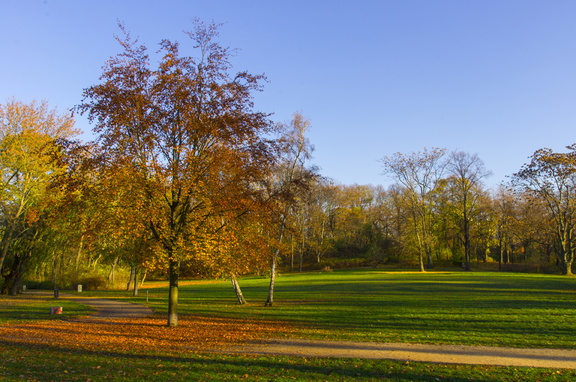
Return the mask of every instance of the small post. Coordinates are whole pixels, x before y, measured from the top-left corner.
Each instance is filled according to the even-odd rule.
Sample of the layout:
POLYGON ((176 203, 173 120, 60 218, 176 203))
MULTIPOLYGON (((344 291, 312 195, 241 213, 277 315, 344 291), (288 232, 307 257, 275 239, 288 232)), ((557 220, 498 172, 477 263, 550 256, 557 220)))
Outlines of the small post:
POLYGON ((148 290, 146 290, 146 302, 150 301, 149 300, 148 295, 148 290))
POLYGON ((78 293, 82 292, 82 284, 78 284, 77 287, 77 291, 78 293))

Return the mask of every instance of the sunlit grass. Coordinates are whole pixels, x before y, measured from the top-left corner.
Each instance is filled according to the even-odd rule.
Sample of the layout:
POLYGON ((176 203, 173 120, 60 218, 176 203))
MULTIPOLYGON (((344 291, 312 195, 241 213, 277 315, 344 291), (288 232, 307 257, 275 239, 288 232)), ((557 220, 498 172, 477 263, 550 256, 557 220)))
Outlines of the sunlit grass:
MULTIPOLYGON (((276 282, 275 306, 271 308, 264 307, 268 282, 266 278, 253 277, 240 280, 244 294, 250 304, 238 307, 230 283, 226 281, 182 285, 180 292, 180 313, 212 317, 252 317, 287 322, 300 328, 296 336, 309 338, 388 342, 409 342, 499 346, 576 348, 576 279, 562 276, 495 273, 409 273, 374 271, 345 271, 327 273, 282 275, 276 282)), ((135 300, 144 301, 147 289, 149 304, 160 314, 166 313, 166 288, 144 288, 135 300)))
POLYGON ((89 315, 93 312, 92 308, 88 306, 64 299, 60 299, 46 298, 46 296, 40 296, 32 294, 26 294, 25 298, 0 295, 0 325, 6 325, 37 320, 56 320, 64 318, 72 318, 89 315), (63 308, 63 315, 54 315, 50 314, 50 307, 58 306, 63 308))

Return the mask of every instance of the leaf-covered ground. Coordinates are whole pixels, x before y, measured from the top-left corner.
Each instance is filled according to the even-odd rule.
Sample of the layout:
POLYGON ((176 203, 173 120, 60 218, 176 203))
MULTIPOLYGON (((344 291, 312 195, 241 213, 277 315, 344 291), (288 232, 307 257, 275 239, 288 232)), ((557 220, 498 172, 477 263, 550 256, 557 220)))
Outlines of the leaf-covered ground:
POLYGON ((165 318, 151 318, 106 320, 42 321, 12 325, 0 326, 0 342, 33 346, 45 346, 66 349, 77 349, 85 351, 110 352, 151 353, 155 352, 181 354, 186 352, 221 351, 232 346, 273 337, 283 336, 291 331, 290 327, 282 323, 251 320, 237 320, 231 319, 182 316, 177 327, 167 327, 165 318))

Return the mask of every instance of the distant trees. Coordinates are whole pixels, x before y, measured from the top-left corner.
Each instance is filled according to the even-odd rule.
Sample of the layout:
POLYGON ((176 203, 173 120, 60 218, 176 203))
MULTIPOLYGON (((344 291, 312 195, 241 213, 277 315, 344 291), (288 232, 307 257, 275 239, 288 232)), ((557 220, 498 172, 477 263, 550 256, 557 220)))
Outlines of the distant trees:
POLYGON ((563 274, 572 275, 572 266, 575 259, 576 243, 576 145, 566 147, 570 150, 565 153, 556 153, 549 149, 540 149, 533 154, 529 163, 524 165, 518 173, 514 174, 514 184, 518 190, 525 192, 536 202, 541 201, 545 206, 554 225, 554 230, 556 238, 555 247, 563 274))

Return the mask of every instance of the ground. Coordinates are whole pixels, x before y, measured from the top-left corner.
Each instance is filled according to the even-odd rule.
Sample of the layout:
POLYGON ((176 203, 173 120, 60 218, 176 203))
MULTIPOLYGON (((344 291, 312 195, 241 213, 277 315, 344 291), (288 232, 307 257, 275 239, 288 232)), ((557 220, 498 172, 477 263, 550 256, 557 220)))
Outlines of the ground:
MULTIPOLYGON (((254 337, 247 337, 242 341, 230 341, 228 346, 220 346, 222 339, 213 340, 214 346, 210 346, 207 350, 229 353, 296 356, 301 357, 322 357, 384 359, 440 363, 535 367, 576 369, 576 350, 546 349, 529 349, 471 346, 388 343, 325 341, 294 339, 258 339, 254 337)), ((76 295, 61 295, 61 297, 94 307, 96 311, 93 315, 80 319, 86 333, 86 327, 101 325, 105 322, 117 322, 121 320, 124 324, 130 320, 149 318, 154 313, 151 309, 142 305, 106 299, 80 297, 76 295)), ((30 333, 22 332, 23 337, 29 337, 30 333)), ((18 335, 12 330, 12 336, 18 335)), ((134 336, 139 337, 137 331, 134 336)), ((99 331, 95 331, 96 337, 99 331)), ((210 322, 217 325, 217 322, 210 322)), ((260 327, 256 332, 261 331, 260 327)))

